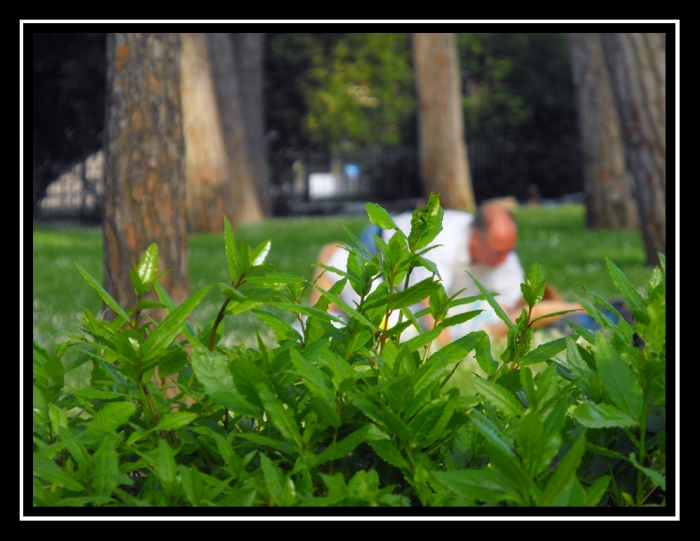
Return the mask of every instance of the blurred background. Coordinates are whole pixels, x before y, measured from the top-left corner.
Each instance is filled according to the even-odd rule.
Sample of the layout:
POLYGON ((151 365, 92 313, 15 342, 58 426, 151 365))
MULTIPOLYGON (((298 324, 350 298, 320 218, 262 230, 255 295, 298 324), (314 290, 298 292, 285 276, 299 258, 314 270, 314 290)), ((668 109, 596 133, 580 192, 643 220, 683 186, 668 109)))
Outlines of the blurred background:
POLYGON ((72 294, 83 303, 79 309, 67 298, 56 300, 57 291, 72 291, 70 286, 56 283, 55 271, 71 259, 79 260, 123 307, 135 299, 128 274, 149 244, 159 243, 160 269, 173 269, 161 282, 177 303, 214 278, 204 266, 219 265, 227 282, 222 238, 224 214, 242 239, 280 238, 271 249, 292 250, 277 261, 283 271, 307 274, 320 245, 345 237, 338 220, 357 233, 366 223, 364 203, 377 202, 392 212, 416 209, 431 191, 440 192, 443 207, 473 210, 480 202, 498 198, 515 209, 521 228, 520 255, 526 270, 535 259, 569 274, 559 287, 573 284, 581 273, 606 274, 602 257, 611 257, 641 285, 648 267, 658 263, 658 252, 665 253, 666 33, 676 34, 674 24, 651 25, 658 33, 204 33, 154 34, 55 32, 61 25, 23 24, 25 74, 31 81, 32 163, 32 213, 34 224, 34 327, 64 329, 57 317, 89 306, 100 306, 96 292, 72 294))

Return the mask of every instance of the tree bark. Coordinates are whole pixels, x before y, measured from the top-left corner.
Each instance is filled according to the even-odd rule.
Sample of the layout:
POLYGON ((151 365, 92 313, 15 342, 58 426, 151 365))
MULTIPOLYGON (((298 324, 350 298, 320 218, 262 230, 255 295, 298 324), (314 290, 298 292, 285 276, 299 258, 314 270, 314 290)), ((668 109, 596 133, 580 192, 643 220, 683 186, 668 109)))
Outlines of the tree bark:
POLYGON ((612 88, 624 142, 627 168, 632 177, 642 236, 645 244, 647 264, 656 266, 659 262, 658 252, 666 253, 666 178, 665 168, 666 146, 665 58, 666 54, 665 33, 602 33, 601 38, 605 61, 610 73, 612 88))
POLYGON ((624 148, 610 83, 610 79, 604 60, 599 33, 570 33, 569 38, 572 73, 575 87, 583 160, 584 188, 586 199, 586 224, 589 229, 634 229, 638 226, 636 209, 631 182, 626 170, 624 148))
POLYGON ((472 211, 476 209, 467 158, 461 101, 459 69, 455 37, 452 33, 415 33, 412 38, 419 112, 420 155, 422 176, 427 193, 440 192, 442 207, 472 211))
POLYGON ((267 160, 267 150, 264 138, 265 131, 264 118, 263 87, 263 33, 232 33, 237 64, 241 93, 242 115, 245 132, 246 149, 250 174, 263 212, 265 216, 271 216, 271 209, 267 160))
POLYGON ((253 179, 250 173, 241 98, 241 84, 237 76, 238 70, 231 37, 226 33, 207 33, 206 38, 217 100, 228 157, 231 175, 230 194, 227 199, 231 209, 228 218, 232 224, 243 222, 253 222, 261 220, 263 216, 261 207, 255 189, 253 179))
MULTIPOLYGON (((119 33, 108 35, 108 59, 106 129, 105 194, 103 228, 104 256, 104 288, 124 308, 132 307, 137 300, 128 270, 136 267, 146 248, 153 243, 158 243, 158 271, 172 270, 158 280, 177 304, 182 303, 188 297, 188 280, 183 136, 181 117, 179 67, 180 40, 178 34, 136 34, 119 33)), ((153 310, 150 316, 159 321, 165 314, 160 310, 153 310)))
POLYGON ((230 188, 232 181, 222 123, 219 112, 205 33, 182 33, 181 38, 182 45, 181 66, 181 88, 186 159, 185 173, 187 189, 186 196, 188 232, 216 232, 223 231, 223 215, 231 216, 233 212, 231 201, 233 192, 230 188))

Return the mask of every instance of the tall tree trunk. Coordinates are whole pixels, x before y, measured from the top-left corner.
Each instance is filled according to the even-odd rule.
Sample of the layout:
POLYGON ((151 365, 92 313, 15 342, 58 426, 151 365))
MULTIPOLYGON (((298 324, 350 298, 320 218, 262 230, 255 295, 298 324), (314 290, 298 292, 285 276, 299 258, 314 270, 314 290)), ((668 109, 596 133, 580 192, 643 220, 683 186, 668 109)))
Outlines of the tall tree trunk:
MULTIPOLYGON (((180 106, 179 56, 180 42, 178 34, 136 34, 119 33, 108 35, 108 59, 106 127, 105 194, 103 228, 104 254, 104 288, 123 307, 131 307, 137 301, 128 271, 137 265, 145 250, 151 243, 158 243, 159 272, 171 269, 159 281, 177 304, 183 302, 188 297, 188 281, 183 137, 180 106)), ((159 320, 164 313, 153 310, 152 317, 159 320)))
POLYGON ((241 108, 245 133, 246 147, 249 169, 263 213, 267 216, 271 216, 271 209, 266 144, 264 138, 265 129, 264 120, 263 85, 263 47, 264 33, 235 33, 232 34, 241 90, 241 108))
POLYGON ((577 110, 582 143, 584 186, 586 197, 586 224, 590 229, 635 229, 637 225, 636 205, 632 193, 631 181, 626 171, 624 148, 610 83, 610 78, 603 57, 599 33, 570 33, 569 37, 572 73, 576 91, 577 110))
POLYGON ((218 107, 221 119, 225 143, 228 155, 232 181, 229 183, 232 190, 228 198, 232 205, 232 214, 227 216, 232 224, 242 222, 254 222, 262 219, 262 212, 248 164, 245 128, 243 120, 241 97, 241 84, 237 76, 238 70, 231 37, 229 33, 207 33, 206 38, 212 70, 218 107))
POLYGON ((605 60, 610 73, 611 83, 624 141, 627 167, 632 177, 642 235, 645 244, 647 264, 654 265, 659 263, 658 252, 666 253, 666 186, 665 169, 666 147, 665 59, 666 54, 665 33, 601 33, 601 39, 605 60))
POLYGON ((182 33, 181 38, 182 45, 181 66, 181 88, 186 159, 185 171, 187 188, 186 196, 188 232, 210 232, 223 231, 223 215, 233 216, 233 191, 230 187, 232 180, 221 118, 219 112, 206 38, 204 33, 182 33))
POLYGON ((459 69, 455 37, 453 33, 414 33, 413 38, 413 49, 419 110, 420 156, 422 175, 427 192, 440 192, 442 207, 474 211, 475 204, 468 164, 463 125, 463 115, 461 102, 459 69))

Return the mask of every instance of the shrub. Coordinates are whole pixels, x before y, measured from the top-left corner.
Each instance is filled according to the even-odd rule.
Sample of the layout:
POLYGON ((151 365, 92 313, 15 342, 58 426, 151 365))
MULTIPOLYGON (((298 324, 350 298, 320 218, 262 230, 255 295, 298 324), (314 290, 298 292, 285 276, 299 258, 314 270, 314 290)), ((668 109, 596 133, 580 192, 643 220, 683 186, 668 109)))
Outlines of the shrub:
MULTIPOLYGON (((125 311, 77 262, 76 267, 118 316, 109 322, 85 311, 80 334, 70 335, 53 356, 33 343, 33 504, 37 506, 665 506, 665 261, 650 274, 647 297, 641 297, 611 260, 606 261, 614 281, 634 316, 634 322, 608 320, 598 307, 618 313, 603 297, 589 290, 593 303, 577 297, 601 328, 594 333, 569 321, 572 333, 532 349, 531 310, 542 298, 547 278, 535 263, 521 287, 527 304, 518 320, 511 322, 486 289, 474 297, 448 297, 437 276, 407 287, 412 269, 421 265, 435 271, 426 248, 443 227, 438 196, 431 195, 428 205, 414 213, 410 235, 397 231, 388 244, 378 241, 379 253, 371 257, 349 230, 349 265, 341 280, 312 307, 304 303, 313 283, 277 271, 265 262, 271 244, 267 240, 254 249, 237 241, 225 217, 225 247, 231 283, 219 285, 223 304, 216 319, 204 328, 195 328, 187 319, 209 288, 203 288, 177 307, 157 281, 158 247, 151 245, 131 275, 139 302, 125 311), (499 359, 494 359, 486 332, 473 332, 436 351, 430 346, 443 329, 477 315, 477 310, 446 318, 448 308, 485 298, 509 327, 507 347, 499 359), (275 346, 228 348, 219 344, 222 320, 249 311, 276 334, 275 346), (445 384, 471 351, 487 377, 474 376, 475 395, 465 395, 445 384), (91 361, 90 385, 73 391, 64 386, 65 374, 91 361), (151 380, 156 368, 161 378, 174 377, 179 391, 172 399, 151 380), (337 297, 347 282, 360 295, 360 303, 351 308, 337 297), (151 321, 143 312, 158 306, 169 312, 162 322, 151 321), (415 319, 431 312, 435 327, 423 333, 415 319), (326 311, 331 302, 342 308, 348 318, 340 319, 326 311), (414 315, 408 307, 428 298, 430 307, 414 315), (406 342, 400 336, 411 325, 420 333, 406 342), (279 311, 293 312, 299 326, 290 325, 279 311), (400 313, 396 325, 386 324, 393 312, 400 313), (532 365, 546 363, 546 369, 533 372, 532 365), (144 299, 154 289, 159 301, 144 299)), ((366 205, 371 222, 383 228, 395 228, 390 216, 377 204, 366 205)))

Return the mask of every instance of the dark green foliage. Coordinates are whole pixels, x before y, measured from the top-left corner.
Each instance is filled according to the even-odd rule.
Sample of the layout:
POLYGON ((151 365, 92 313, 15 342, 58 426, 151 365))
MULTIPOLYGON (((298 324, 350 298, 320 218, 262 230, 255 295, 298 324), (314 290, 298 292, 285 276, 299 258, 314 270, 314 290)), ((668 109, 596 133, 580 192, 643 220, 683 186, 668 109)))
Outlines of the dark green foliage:
MULTIPOLYGON (((220 285, 222 307, 216 319, 204 328, 196 328, 186 319, 208 290, 203 288, 178 307, 157 282, 157 246, 150 246, 131 276, 139 299, 153 288, 169 314, 162 322, 142 321, 140 306, 121 310, 113 322, 102 321, 86 310, 81 330, 52 355, 35 343, 33 353, 33 501, 35 506, 660 506, 666 505, 665 265, 652 271, 646 296, 639 295, 612 261, 607 263, 619 290, 637 321, 611 323, 594 304, 585 302, 586 311, 603 326, 597 333, 571 334, 532 349, 531 308, 540 301, 548 275, 534 264, 522 287, 529 306, 510 328, 507 348, 499 361, 492 357, 488 334, 475 331, 440 349, 431 346, 441 329, 455 322, 445 318, 448 308, 466 301, 447 298, 438 277, 406 288, 412 269, 427 262, 420 251, 442 226, 438 197, 432 196, 428 205, 416 212, 409 238, 398 234, 372 258, 353 242, 347 246, 355 262, 341 280, 311 308, 303 303, 313 285, 302 278, 277 272, 267 261, 271 241, 263 240, 255 249, 237 240, 226 222, 224 245, 230 282, 220 285), (274 332, 276 344, 229 348, 219 345, 221 323, 249 311, 274 332), (487 377, 474 376, 472 396, 447 385, 459 364, 473 351, 487 377), (416 318, 406 307, 427 298, 436 326, 405 342, 400 335, 416 318), (75 390, 64 387, 65 374, 89 361, 93 364, 88 386, 75 390), (162 375, 177 373, 178 394, 170 400, 150 379, 157 365, 162 375), (336 297, 347 279, 361 297, 357 306, 346 306, 336 297), (346 325, 326 312, 330 300, 346 311, 346 325), (296 327, 277 315, 281 309, 298 318, 296 327), (367 286, 380 278, 383 284, 373 290, 367 286)), ((382 209, 368 205, 370 219, 388 226, 390 219, 382 209)), ((115 302, 84 269, 78 268, 109 306, 115 302)), ((491 293, 481 288, 481 297, 496 305, 491 293)), ((604 308, 605 299, 592 293, 604 308)))

